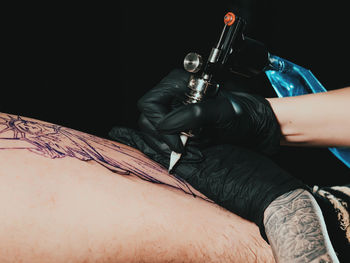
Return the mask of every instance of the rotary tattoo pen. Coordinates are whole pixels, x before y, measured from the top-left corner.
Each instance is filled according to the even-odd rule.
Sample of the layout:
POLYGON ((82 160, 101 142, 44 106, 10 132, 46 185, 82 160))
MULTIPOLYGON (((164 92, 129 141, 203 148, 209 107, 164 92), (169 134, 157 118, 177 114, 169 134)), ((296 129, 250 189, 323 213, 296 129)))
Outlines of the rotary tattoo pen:
MULTIPOLYGON (((231 54, 235 52, 234 48, 236 42, 241 40, 243 36, 243 31, 245 27, 245 22, 242 18, 238 17, 232 12, 228 12, 224 17, 224 26, 218 42, 216 46, 212 48, 209 56, 204 65, 202 56, 196 53, 191 53, 187 54, 184 60, 184 68, 192 74, 187 85, 189 89, 186 95, 186 99, 183 104, 199 103, 205 95, 208 89, 219 88, 219 86, 215 81, 215 75, 223 68, 231 54)), ((179 153, 172 151, 170 157, 169 172, 172 170, 181 157, 181 153, 179 153)), ((181 141, 185 147, 189 137, 194 136, 192 131, 185 131, 180 134, 181 141)))

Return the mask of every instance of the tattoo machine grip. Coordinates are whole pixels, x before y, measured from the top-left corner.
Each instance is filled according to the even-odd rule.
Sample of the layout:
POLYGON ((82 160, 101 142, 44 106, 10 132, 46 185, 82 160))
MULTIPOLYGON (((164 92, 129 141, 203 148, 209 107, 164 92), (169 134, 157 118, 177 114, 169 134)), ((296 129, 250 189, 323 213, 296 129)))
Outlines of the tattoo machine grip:
MULTIPOLYGON (((188 72, 193 73, 190 78, 188 85, 189 90, 186 95, 186 100, 184 104, 198 103, 203 99, 208 89, 217 89, 218 87, 215 81, 215 75, 220 72, 227 62, 229 57, 233 51, 233 47, 236 46, 236 42, 241 41, 243 35, 243 31, 245 27, 245 22, 241 17, 236 17, 234 13, 228 12, 224 18, 224 26, 218 42, 216 46, 212 48, 211 52, 203 68, 203 61, 202 56, 196 53, 188 53, 184 60, 184 67, 188 72)), ((170 172, 176 164, 181 159, 181 153, 177 153, 173 151, 170 156, 170 162, 168 171, 170 172)), ((181 140, 184 146, 187 144, 188 138, 193 136, 192 131, 187 131, 180 134, 181 140)))

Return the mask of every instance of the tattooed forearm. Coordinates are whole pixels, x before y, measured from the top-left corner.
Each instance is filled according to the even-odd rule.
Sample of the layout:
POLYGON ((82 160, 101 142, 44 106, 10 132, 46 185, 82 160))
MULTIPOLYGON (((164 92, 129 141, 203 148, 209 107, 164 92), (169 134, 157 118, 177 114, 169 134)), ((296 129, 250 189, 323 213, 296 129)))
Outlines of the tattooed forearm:
POLYGON ((339 262, 334 251, 329 239, 321 211, 316 201, 310 193, 302 189, 297 190, 284 194, 273 201, 265 211, 264 218, 265 231, 269 241, 277 262, 289 262, 298 263, 313 262, 318 263, 335 262, 339 262))

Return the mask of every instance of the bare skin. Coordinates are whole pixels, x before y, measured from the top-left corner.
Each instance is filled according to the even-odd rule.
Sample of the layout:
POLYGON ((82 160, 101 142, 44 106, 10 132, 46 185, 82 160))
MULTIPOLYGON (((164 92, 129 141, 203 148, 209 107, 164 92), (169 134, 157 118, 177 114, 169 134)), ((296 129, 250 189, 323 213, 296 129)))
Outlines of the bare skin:
POLYGON ((270 247, 260 236, 257 226, 218 206, 180 179, 168 174, 166 170, 134 149, 121 144, 55 125, 27 118, 0 113, 0 262, 170 262, 275 262, 270 247))
POLYGON ((350 146, 350 87, 345 88, 322 93, 311 94, 292 97, 278 98, 268 98, 280 125, 283 137, 281 144, 288 145, 333 147, 334 146, 350 146))

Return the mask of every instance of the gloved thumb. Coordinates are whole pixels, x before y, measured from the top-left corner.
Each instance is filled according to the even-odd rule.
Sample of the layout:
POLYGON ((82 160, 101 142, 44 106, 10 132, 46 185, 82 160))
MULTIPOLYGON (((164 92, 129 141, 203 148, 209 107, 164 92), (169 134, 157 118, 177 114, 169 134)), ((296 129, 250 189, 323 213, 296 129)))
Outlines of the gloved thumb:
POLYGON ((194 104, 185 105, 174 110, 166 115, 158 124, 156 128, 160 132, 164 134, 173 134, 178 133, 182 131, 186 131, 200 128, 208 126, 212 126, 218 128, 226 125, 226 123, 232 121, 235 115, 235 113, 231 104, 228 99, 224 98, 216 98, 194 104))
MULTIPOLYGON (((165 167, 169 166, 170 155, 171 151, 167 144, 158 138, 149 134, 142 132, 137 131, 129 128, 114 126, 109 133, 109 136, 114 140, 139 150, 153 160, 159 163, 165 167)), ((203 159, 203 155, 197 147, 192 147, 191 142, 186 146, 186 151, 183 155, 180 162, 184 164, 189 163, 200 163, 203 159)))
POLYGON ((141 131, 154 137, 158 137, 158 141, 160 141, 165 142, 165 143, 154 145, 158 150, 159 148, 158 152, 162 152, 169 151, 169 148, 174 151, 178 153, 182 153, 184 152, 184 148, 180 138, 179 134, 160 134, 156 129, 152 123, 148 120, 144 114, 141 114, 139 119, 138 122, 138 126, 140 127, 141 131))

